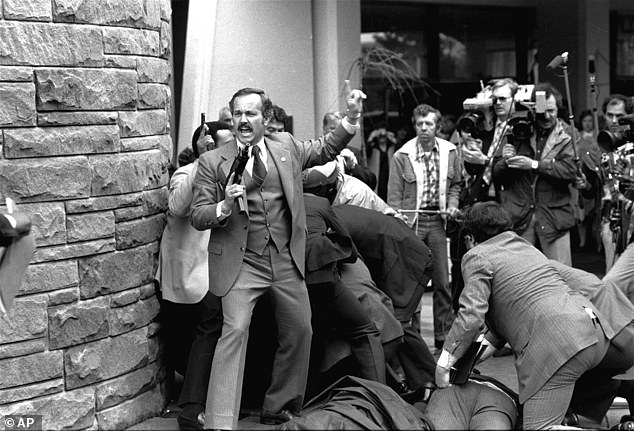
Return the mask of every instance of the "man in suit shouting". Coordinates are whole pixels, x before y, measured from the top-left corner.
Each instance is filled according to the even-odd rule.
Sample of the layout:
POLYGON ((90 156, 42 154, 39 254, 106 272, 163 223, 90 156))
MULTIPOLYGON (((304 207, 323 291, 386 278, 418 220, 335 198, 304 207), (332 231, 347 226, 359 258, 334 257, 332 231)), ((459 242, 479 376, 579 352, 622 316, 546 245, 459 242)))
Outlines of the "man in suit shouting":
POLYGON ((307 377, 312 331, 309 299, 304 281, 306 227, 301 171, 306 168, 332 160, 350 140, 358 128, 364 94, 359 90, 350 90, 347 82, 347 115, 337 129, 316 140, 301 142, 286 132, 264 137, 265 128, 270 120, 271 101, 261 89, 245 88, 236 92, 229 103, 233 118, 233 127, 237 143, 203 154, 194 183, 194 197, 192 205, 192 224, 199 230, 211 229, 208 251, 210 292, 222 298, 224 324, 213 360, 206 409, 205 428, 235 429, 238 420, 249 326, 255 304, 262 295, 268 292, 272 301, 278 332, 278 343, 273 366, 271 384, 266 392, 262 408, 261 423, 278 424, 293 418, 301 410, 307 377), (231 167, 237 154, 246 148, 249 154, 242 180, 234 184, 231 167))

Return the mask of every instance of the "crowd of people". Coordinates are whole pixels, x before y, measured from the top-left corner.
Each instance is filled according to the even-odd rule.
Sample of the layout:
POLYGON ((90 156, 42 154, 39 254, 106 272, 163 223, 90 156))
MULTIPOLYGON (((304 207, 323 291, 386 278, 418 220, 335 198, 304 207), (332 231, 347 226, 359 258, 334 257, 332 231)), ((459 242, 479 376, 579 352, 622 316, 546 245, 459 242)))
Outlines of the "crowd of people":
POLYGON ((268 384, 261 403, 261 424, 299 426, 307 394, 317 394, 338 375, 349 374, 374 383, 364 388, 384 398, 383 386, 395 391, 405 403, 421 407, 420 421, 436 429, 541 429, 564 424, 600 424, 615 396, 624 396, 634 410, 634 374, 614 378, 634 365, 634 257, 632 203, 634 195, 630 130, 622 125, 633 111, 630 97, 611 95, 603 105, 604 131, 600 133, 592 111, 580 115, 580 131, 562 119, 562 94, 549 82, 534 85, 525 104, 518 103, 519 84, 509 78, 492 81, 481 104, 457 118, 424 103, 412 111, 413 139, 380 127, 367 135, 367 157, 346 147, 360 128, 365 93, 347 87, 345 112, 327 112, 323 118, 323 137, 301 141, 290 134, 292 119, 261 90, 247 87, 237 91, 215 121, 198 126, 170 181, 167 223, 161 242, 157 279, 161 294, 161 318, 169 364, 183 376, 178 422, 181 429, 237 429, 247 356, 260 354, 247 349, 250 333, 274 348, 268 384), (473 377, 463 384, 451 384, 453 371, 482 333, 484 350, 481 361, 503 347, 514 354, 520 392, 516 394, 494 378, 473 377), (602 248, 606 264, 604 279, 572 267, 571 230, 577 228, 580 243, 602 248), (431 281, 434 345, 427 346, 420 333, 421 298, 431 281), (268 303, 268 319, 275 321, 275 331, 259 332, 250 323, 259 302, 268 303))

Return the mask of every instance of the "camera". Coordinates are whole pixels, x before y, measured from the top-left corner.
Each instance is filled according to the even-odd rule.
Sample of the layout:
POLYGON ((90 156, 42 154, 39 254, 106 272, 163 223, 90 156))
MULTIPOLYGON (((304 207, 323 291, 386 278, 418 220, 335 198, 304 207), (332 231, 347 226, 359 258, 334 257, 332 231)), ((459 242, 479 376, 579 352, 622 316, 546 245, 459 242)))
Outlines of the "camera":
POLYGON ((608 152, 612 152, 616 150, 620 147, 629 142, 634 142, 634 115, 628 115, 619 119, 617 125, 610 127, 610 129, 599 132, 597 139, 598 144, 602 151, 608 152))
POLYGON ((534 85, 520 85, 514 97, 514 111, 510 116, 507 123, 510 132, 508 136, 510 144, 514 144, 519 141, 525 141, 529 140, 533 133, 535 120, 539 114, 543 115, 546 110, 546 94, 543 90, 535 92, 535 101, 531 101, 534 85))
POLYGON ((488 113, 492 114, 493 100, 490 87, 486 87, 473 98, 468 98, 463 101, 463 114, 458 118, 456 126, 459 131, 470 134, 475 139, 481 138, 485 131, 486 117, 488 113))

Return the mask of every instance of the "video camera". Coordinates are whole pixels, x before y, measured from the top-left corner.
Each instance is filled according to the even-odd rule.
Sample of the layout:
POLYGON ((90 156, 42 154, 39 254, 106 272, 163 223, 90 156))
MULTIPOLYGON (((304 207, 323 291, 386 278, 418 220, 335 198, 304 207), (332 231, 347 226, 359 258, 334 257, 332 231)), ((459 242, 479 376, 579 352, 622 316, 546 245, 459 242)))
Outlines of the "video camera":
POLYGON ((514 97, 514 109, 507 122, 507 126, 509 130, 508 137, 508 141, 513 145, 518 142, 528 141, 533 134, 535 120, 537 116, 546 112, 546 94, 543 90, 535 92, 535 101, 532 101, 532 94, 534 90, 534 85, 520 85, 514 97))
POLYGON ((463 101, 463 113, 457 120, 456 126, 459 131, 470 134, 473 138, 480 139, 486 131, 485 126, 487 112, 492 115, 493 99, 490 86, 487 86, 473 98, 468 98, 463 101))
POLYGON ((597 139, 598 144, 601 149, 606 152, 613 152, 625 144, 634 142, 634 115, 628 115, 618 119, 618 125, 610 127, 610 129, 599 132, 597 139))

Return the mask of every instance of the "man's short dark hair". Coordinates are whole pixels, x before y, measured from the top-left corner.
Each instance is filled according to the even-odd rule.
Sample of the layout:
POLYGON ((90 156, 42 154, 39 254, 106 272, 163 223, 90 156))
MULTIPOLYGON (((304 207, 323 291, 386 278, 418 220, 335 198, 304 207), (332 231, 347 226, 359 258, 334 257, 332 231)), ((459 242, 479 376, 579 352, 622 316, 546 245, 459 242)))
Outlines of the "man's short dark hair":
MULTIPOLYGON (((208 129, 207 134, 211 136, 215 143, 217 141, 217 132, 220 130, 232 130, 231 126, 224 122, 218 121, 213 121, 211 122, 206 122, 208 129)), ((198 139, 201 132, 202 126, 198 126, 195 130, 192 137, 192 149, 196 159, 200 156, 198 147, 197 147, 196 143, 198 139)))
POLYGON ((264 91, 260 89, 246 87, 239 90, 233 95, 229 103, 229 105, 232 115, 234 111, 234 100, 238 97, 246 96, 252 94, 256 94, 260 96, 262 109, 262 113, 265 118, 270 118, 273 105, 271 101, 264 91))
POLYGON ((421 104, 414 108, 412 115, 412 122, 415 126, 416 121, 416 117, 423 117, 431 113, 435 114, 436 118, 436 124, 439 125, 442 116, 440 111, 430 105, 426 104, 421 104))
POLYGON ((563 100, 562 95, 559 90, 556 89, 551 83, 547 82, 541 82, 536 84, 533 90, 531 97, 531 101, 535 102, 536 98, 536 91, 544 91, 547 100, 552 94, 556 101, 556 105, 558 109, 563 109, 563 100))
POLYGON ((336 120, 340 121, 343 119, 343 115, 340 112, 336 111, 330 111, 325 113, 324 116, 322 120, 322 127, 326 127, 330 121, 334 121, 336 120))
POLYGON ((621 94, 612 94, 605 98, 602 104, 602 112, 605 114, 608 106, 612 106, 618 104, 623 103, 625 110, 626 114, 632 114, 633 108, 632 98, 626 96, 621 94))
POLYGON ((270 120, 278 122, 283 123, 285 127, 287 123, 289 118, 285 110, 281 107, 277 105, 272 105, 271 112, 270 120))
POLYGON ((474 238, 476 242, 481 243, 505 231, 512 230, 513 223, 510 215, 498 202, 480 202, 475 204, 465 212, 463 226, 464 233, 470 233, 474 238))

